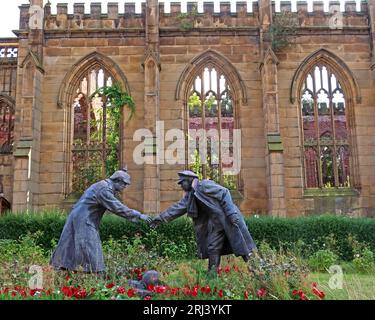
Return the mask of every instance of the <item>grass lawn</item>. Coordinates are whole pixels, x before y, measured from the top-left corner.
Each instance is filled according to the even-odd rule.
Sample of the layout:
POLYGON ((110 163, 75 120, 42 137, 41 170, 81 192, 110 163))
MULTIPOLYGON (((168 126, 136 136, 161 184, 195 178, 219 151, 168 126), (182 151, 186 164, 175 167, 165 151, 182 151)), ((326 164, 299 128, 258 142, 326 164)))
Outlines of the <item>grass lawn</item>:
POLYGON ((329 282, 333 274, 325 273, 313 273, 309 276, 312 282, 317 282, 319 287, 325 292, 326 296, 326 300, 375 300, 375 274, 359 274, 347 273, 343 273, 342 289, 339 288, 335 289, 336 288, 330 289, 329 282))

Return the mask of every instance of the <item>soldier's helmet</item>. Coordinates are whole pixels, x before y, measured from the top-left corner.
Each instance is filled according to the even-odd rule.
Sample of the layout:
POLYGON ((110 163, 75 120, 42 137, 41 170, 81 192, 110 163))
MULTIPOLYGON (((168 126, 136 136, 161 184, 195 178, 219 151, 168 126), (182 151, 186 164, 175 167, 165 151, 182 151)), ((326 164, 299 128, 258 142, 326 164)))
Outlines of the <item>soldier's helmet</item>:
POLYGON ((160 273, 154 270, 150 270, 146 272, 145 272, 142 278, 143 283, 147 286, 151 284, 153 285, 157 285, 160 283, 159 279, 160 273))
POLYGON ((184 179, 184 178, 188 177, 195 178, 199 178, 197 174, 196 175, 193 171, 187 170, 183 170, 185 171, 178 172, 179 177, 178 184, 181 184, 184 179))
POLYGON ((127 168, 126 168, 119 170, 114 173, 110 178, 112 180, 120 180, 129 185, 131 184, 131 180, 130 176, 127 172, 127 168))

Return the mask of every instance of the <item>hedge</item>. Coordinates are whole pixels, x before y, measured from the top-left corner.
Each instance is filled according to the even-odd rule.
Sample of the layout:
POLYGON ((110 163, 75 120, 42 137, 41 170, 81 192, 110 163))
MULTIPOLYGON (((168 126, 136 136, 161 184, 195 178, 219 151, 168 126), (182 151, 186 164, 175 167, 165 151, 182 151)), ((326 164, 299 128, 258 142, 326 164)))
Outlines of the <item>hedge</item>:
MULTIPOLYGON (((372 251, 375 252, 375 219, 369 218, 355 218, 326 215, 294 218, 254 217, 249 217, 245 219, 251 233, 256 243, 265 241, 273 247, 278 248, 282 246, 291 248, 296 245, 299 240, 303 242, 303 250, 307 255, 323 247, 327 237, 332 235, 336 241, 336 250, 342 259, 351 261, 353 253, 348 240, 349 235, 354 236, 358 241, 367 243, 372 251)), ((100 234, 103 241, 110 239, 133 239, 138 233, 147 248, 174 245, 186 245, 186 257, 193 257, 196 250, 191 220, 185 217, 176 220, 168 224, 161 225, 156 231, 151 229, 145 223, 131 223, 126 220, 110 214, 105 214, 100 227, 100 234)), ((0 217, 0 239, 19 239, 19 237, 28 233, 34 233, 39 230, 41 234, 37 240, 38 244, 47 249, 51 249, 53 240, 58 240, 66 219, 66 214, 56 213, 10 214, 0 217)))

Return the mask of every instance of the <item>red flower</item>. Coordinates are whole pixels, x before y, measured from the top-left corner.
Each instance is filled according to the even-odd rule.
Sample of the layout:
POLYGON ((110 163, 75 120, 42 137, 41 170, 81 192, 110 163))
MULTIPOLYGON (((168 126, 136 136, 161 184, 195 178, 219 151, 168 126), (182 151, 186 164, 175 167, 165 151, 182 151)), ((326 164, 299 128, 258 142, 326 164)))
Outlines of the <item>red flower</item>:
POLYGON ((74 297, 78 299, 82 299, 86 298, 87 294, 87 293, 85 289, 76 289, 74 293, 74 297))
POLYGON ((14 297, 17 296, 17 292, 16 291, 12 291, 11 295, 14 297))
POLYGON ((264 296, 267 294, 267 290, 266 292, 265 288, 260 288, 262 289, 257 290, 257 296, 260 298, 266 297, 264 296))
POLYGON ((147 290, 150 291, 154 291, 155 290, 155 286, 153 284, 149 284, 147 287, 147 290))
POLYGON ((65 278, 67 282, 70 278, 69 275, 68 275, 65 277, 65 278))
POLYGON ((224 293, 222 289, 220 289, 220 292, 219 290, 218 294, 221 299, 224 295, 224 293))
POLYGON ((136 292, 134 289, 128 289, 127 294, 129 298, 131 298, 135 296, 136 292))
POLYGON ((225 273, 229 273, 231 268, 229 267, 231 266, 226 266, 224 270, 225 273))
POLYGON ((125 288, 123 287, 118 287, 117 290, 118 294, 124 294, 125 292, 125 288))
POLYGON ((176 295, 178 293, 179 289, 180 288, 172 288, 171 290, 171 294, 174 295, 176 295))
POLYGON ((208 286, 204 287, 202 287, 201 290, 202 293, 207 293, 207 294, 212 292, 212 289, 208 286))
POLYGON ((196 297, 197 297, 198 293, 198 289, 199 290, 197 286, 195 286, 191 291, 191 296, 196 297))
POLYGON ((61 290, 64 296, 69 297, 69 298, 73 296, 73 288, 71 287, 64 286, 61 290))
POLYGON ((303 291, 300 290, 298 293, 298 294, 300 298, 300 300, 309 300, 307 296, 305 295, 303 291))
POLYGON ((248 300, 248 293, 246 290, 244 293, 244 299, 248 300))
POLYGON ((106 285, 106 288, 110 289, 114 287, 116 285, 114 283, 110 283, 106 285))
POLYGON ((314 295, 315 295, 321 299, 324 299, 325 298, 325 294, 324 292, 319 290, 315 287, 313 287, 312 291, 314 295))
POLYGON ((292 292, 293 295, 297 295, 298 294, 298 290, 294 289, 292 292))
POLYGON ((146 300, 151 300, 151 296, 147 296, 143 299, 146 300))
POLYGON ((185 295, 190 295, 190 289, 188 287, 184 287, 182 290, 185 295))
POLYGON ((41 289, 30 289, 30 296, 33 296, 37 293, 41 292, 43 290, 41 289))
POLYGON ((0 294, 8 295, 9 289, 10 288, 6 288, 1 291, 0 290, 0 294))
POLYGON ((160 294, 164 293, 166 291, 166 287, 164 286, 156 286, 155 289, 156 292, 160 294))
POLYGON ((96 288, 91 288, 90 292, 93 294, 96 292, 96 288))

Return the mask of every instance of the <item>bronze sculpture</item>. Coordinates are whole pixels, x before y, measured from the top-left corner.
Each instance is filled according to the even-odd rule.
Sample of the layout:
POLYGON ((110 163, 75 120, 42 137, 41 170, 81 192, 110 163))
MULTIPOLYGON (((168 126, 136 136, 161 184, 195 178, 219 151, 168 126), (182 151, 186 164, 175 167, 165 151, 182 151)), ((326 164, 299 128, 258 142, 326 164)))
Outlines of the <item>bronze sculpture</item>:
POLYGON ((115 172, 109 179, 102 180, 92 185, 87 189, 73 208, 67 219, 57 246, 50 260, 50 264, 57 269, 101 273, 105 273, 105 268, 99 231, 99 226, 102 218, 106 210, 134 222, 141 220, 151 223, 152 218, 126 206, 118 200, 115 196, 117 192, 121 191, 131 183, 127 169, 123 169, 115 172))

